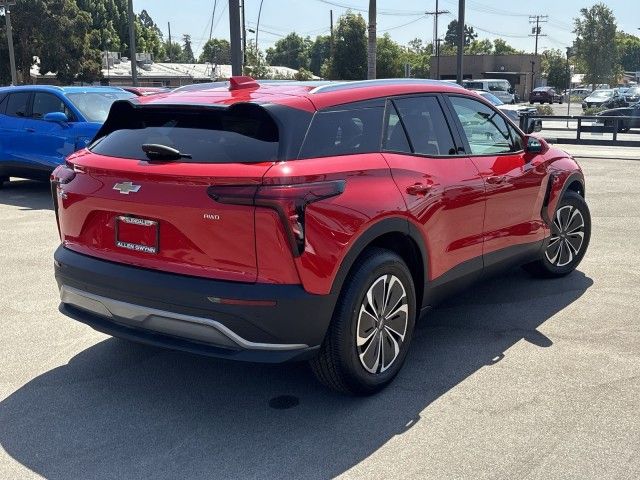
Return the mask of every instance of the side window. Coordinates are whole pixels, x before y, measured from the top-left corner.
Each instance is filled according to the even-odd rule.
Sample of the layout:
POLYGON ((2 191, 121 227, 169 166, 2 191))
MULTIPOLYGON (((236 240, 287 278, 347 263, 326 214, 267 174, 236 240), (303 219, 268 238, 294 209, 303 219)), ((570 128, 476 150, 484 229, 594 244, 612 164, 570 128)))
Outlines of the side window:
POLYGON ((8 96, 8 101, 6 111, 6 115, 17 117, 25 117, 26 115, 30 93, 28 92, 19 92, 17 93, 13 93, 8 96))
POLYGON ((473 99, 456 96, 450 96, 450 100, 459 119, 471 149, 470 153, 474 155, 495 154, 513 152, 520 150, 511 139, 511 135, 507 123, 498 113, 488 106, 473 99))
POLYGON ((511 125, 507 123, 507 127, 511 136, 513 147, 516 151, 520 151, 524 149, 524 144, 523 139, 516 129, 511 125))
POLYGON ((437 156, 456 155, 456 149, 446 120, 436 97, 431 96, 394 99, 394 102, 405 126, 413 151, 418 154, 437 156))
POLYGON ((318 112, 313 119, 300 153, 301 158, 344 155, 379 151, 380 145, 384 109, 380 107, 370 107, 342 110, 318 112))
POLYGON ((392 102, 389 102, 387 109, 385 123, 386 128, 383 141, 383 150, 393 152, 411 153, 411 149, 405 131, 395 107, 392 102))
POLYGON ((6 108, 8 101, 8 95, 4 95, 1 99, 0 97, 0 114, 5 114, 6 108))
POLYGON ((37 92, 34 96, 32 111, 32 115, 34 119, 42 119, 46 114, 54 112, 60 112, 64 113, 70 118, 71 113, 61 99, 52 94, 47 93, 37 92))

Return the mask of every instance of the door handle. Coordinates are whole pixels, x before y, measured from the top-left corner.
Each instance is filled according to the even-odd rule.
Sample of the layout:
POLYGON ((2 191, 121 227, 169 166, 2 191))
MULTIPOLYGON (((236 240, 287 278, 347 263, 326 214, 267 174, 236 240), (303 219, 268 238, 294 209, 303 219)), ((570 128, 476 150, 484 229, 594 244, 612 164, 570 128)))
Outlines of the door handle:
POLYGON ((507 178, 507 176, 503 175, 501 176, 490 176, 486 178, 487 183, 492 184, 501 184, 506 182, 507 178))
POLYGON ((25 131, 30 133, 34 133, 36 130, 32 128, 26 128, 25 131))
POLYGON ((427 184, 418 183, 411 185, 406 188, 406 192, 411 195, 424 195, 430 191, 433 186, 432 184, 427 184))

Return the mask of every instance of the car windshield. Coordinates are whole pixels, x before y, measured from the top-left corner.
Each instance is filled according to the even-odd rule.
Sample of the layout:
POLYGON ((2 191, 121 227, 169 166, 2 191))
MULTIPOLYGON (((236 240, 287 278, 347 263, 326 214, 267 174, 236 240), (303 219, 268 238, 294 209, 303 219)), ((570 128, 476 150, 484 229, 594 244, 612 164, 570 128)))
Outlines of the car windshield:
POLYGON ((503 102, 498 98, 494 95, 488 92, 479 92, 481 96, 488 100, 491 103, 495 106, 504 105, 504 102, 503 102))
POLYGON ((533 90, 535 92, 542 92, 550 90, 546 87, 538 87, 533 90))
POLYGON ((596 91, 591 94, 591 97, 596 98, 607 98, 613 95, 613 90, 598 90, 600 91, 596 91))
POLYGON ((111 106, 116 100, 127 99, 135 97, 134 93, 124 92, 92 92, 70 93, 65 96, 73 103, 87 120, 91 122, 98 122, 103 123, 107 117, 111 106))

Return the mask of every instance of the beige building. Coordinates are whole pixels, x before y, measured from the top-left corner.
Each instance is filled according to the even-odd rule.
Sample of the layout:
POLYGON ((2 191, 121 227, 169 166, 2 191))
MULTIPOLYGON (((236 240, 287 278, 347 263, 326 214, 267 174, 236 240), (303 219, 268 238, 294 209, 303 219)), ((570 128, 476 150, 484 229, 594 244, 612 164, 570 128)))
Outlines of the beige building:
MULTIPOLYGON (((532 54, 515 54, 513 55, 463 55, 463 79, 475 79, 496 78, 508 80, 521 98, 528 98, 528 94, 532 89, 532 75, 535 86, 545 85, 545 81, 540 76, 540 57, 532 54)), ((456 56, 441 56, 439 62, 439 77, 437 71, 437 61, 436 57, 431 57, 431 78, 438 78, 442 80, 455 80, 457 71, 456 66, 456 56)))

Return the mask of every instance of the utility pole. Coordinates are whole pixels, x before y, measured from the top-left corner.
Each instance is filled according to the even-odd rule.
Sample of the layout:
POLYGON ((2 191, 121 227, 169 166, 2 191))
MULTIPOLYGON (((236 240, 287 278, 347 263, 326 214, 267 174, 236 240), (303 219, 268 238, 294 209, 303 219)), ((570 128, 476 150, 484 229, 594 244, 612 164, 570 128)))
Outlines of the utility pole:
MULTIPOLYGON (((542 16, 540 15, 533 15, 529 17, 529 23, 536 26, 532 26, 530 37, 535 37, 535 48, 534 55, 537 62, 538 58, 538 40, 540 36, 547 36, 541 33, 541 28, 540 23, 545 23, 549 20, 547 15, 542 16)), ((531 87, 532 91, 535 87, 534 76, 534 63, 532 63, 532 78, 531 87)))
POLYGON ((172 52, 172 46, 171 33, 170 22, 168 22, 168 27, 169 45, 169 62, 172 63, 173 63, 172 52))
POLYGON ((9 53, 10 66, 12 82, 12 86, 17 84, 17 76, 14 50, 12 34, 12 28, 10 16, 10 11, 9 6, 15 5, 15 0, 0 0, 0 7, 4 7, 6 27, 6 31, 9 53))
POLYGON ((257 67, 261 66, 260 65, 260 59, 258 42, 259 30, 261 14, 263 3, 264 0, 261 0, 260 3, 257 21, 255 35, 255 39, 256 59, 257 67))
POLYGON ((234 76, 238 76, 242 75, 242 48, 241 37, 240 14, 240 9, 239 0, 229 0, 230 39, 231 54, 232 74, 234 76))
POLYGON ((376 79, 376 44, 377 40, 376 35, 376 18, 377 0, 369 0, 369 6, 368 15, 369 19, 368 32, 368 64, 367 79, 376 79))
POLYGON ((464 30, 465 22, 465 0, 459 0, 458 19, 458 28, 457 65, 457 83, 462 86, 463 80, 463 58, 465 34, 464 30))
POLYGON ((244 74, 244 68, 247 62, 246 38, 246 33, 245 10, 245 0, 241 0, 241 10, 242 32, 242 62, 242 68, 244 74))
POLYGON ((133 12, 133 0, 128 0, 128 17, 129 25, 130 49, 132 80, 133 86, 138 86, 137 69, 136 47, 135 30, 135 18, 133 12))
POLYGON ((428 11, 424 13, 427 15, 434 15, 434 33, 433 42, 432 46, 436 57, 437 70, 436 79, 439 79, 439 49, 438 28, 438 24, 439 16, 443 14, 447 14, 451 13, 447 10, 439 10, 439 4, 438 0, 436 0, 435 9, 434 11, 428 11))
POLYGON ((210 41, 212 38, 212 34, 214 26, 215 14, 217 4, 217 0, 214 0, 213 12, 212 13, 211 24, 209 36, 208 40, 210 41))

